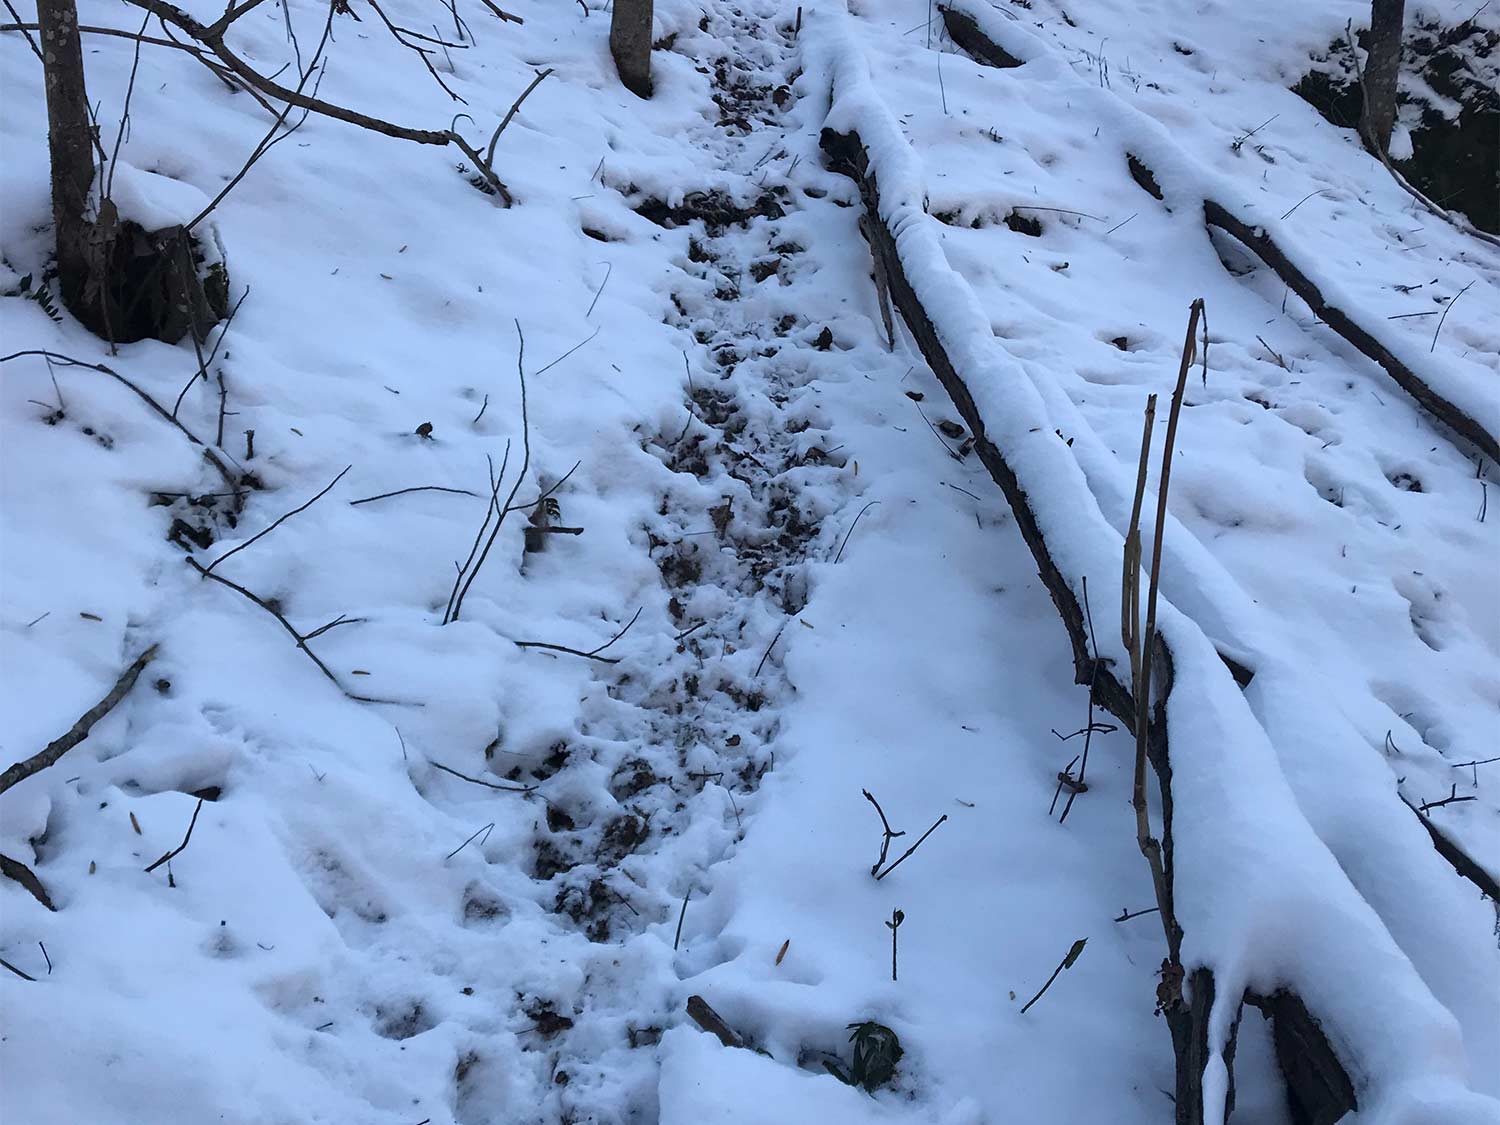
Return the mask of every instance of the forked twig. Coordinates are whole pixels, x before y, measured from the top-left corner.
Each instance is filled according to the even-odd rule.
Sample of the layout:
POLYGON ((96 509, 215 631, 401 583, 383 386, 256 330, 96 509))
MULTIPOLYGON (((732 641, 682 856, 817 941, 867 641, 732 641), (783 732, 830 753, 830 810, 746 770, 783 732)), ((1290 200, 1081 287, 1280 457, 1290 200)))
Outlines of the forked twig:
POLYGON ((877 881, 881 880, 888 875, 907 858, 914 853, 927 838, 943 823, 948 819, 947 814, 943 814, 907 851, 883 871, 877 872, 874 876, 877 881))
MULTIPOLYGON (((492 511, 498 510, 498 514, 488 538, 466 575, 461 569, 451 599, 451 607, 445 617, 444 625, 459 619, 465 598, 497 538, 506 514, 510 511, 517 493, 529 470, 530 454, 529 418, 524 364, 525 338, 518 319, 514 321, 518 337, 517 374, 520 390, 523 448, 522 464, 504 505, 498 505, 498 482, 504 476, 504 466, 492 494, 492 511)), ((482 525, 480 535, 485 531, 482 525)))

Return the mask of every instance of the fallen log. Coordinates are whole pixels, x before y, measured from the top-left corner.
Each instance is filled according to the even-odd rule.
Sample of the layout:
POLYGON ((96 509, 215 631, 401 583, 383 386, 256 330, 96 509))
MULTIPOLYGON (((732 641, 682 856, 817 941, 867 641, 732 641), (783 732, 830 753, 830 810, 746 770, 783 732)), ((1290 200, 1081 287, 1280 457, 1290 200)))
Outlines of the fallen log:
POLYGON ((1455 872, 1472 883, 1494 903, 1500 904, 1500 882, 1437 826, 1432 819, 1402 796, 1402 801, 1412 811, 1428 834, 1436 851, 1453 866, 1455 872))
MULTIPOLYGON (((1460 405, 1440 393, 1351 314, 1330 300, 1264 227, 1242 221, 1220 201, 1203 199, 1204 225, 1225 231, 1261 259, 1327 326, 1358 351, 1383 369, 1421 408, 1492 461, 1500 461, 1500 438, 1460 405)), ((975 60, 991 67, 1010 68, 1022 63, 985 34, 972 14, 944 5, 938 5, 944 24, 952 40, 975 60)), ((1162 180, 1138 153, 1126 153, 1133 180, 1156 199, 1163 199, 1162 180)))
POLYGON ((1203 204, 1205 225, 1222 229, 1255 253, 1305 303, 1314 314, 1349 344, 1379 366, 1428 413, 1452 431, 1465 439, 1492 461, 1500 460, 1500 440, 1463 409, 1439 393, 1344 310, 1331 303, 1263 227, 1253 227, 1237 218, 1225 207, 1212 199, 1205 199, 1203 204))
MULTIPOLYGON (((1064 623, 1073 653, 1076 683, 1093 685, 1097 701, 1125 724, 1134 727, 1137 707, 1130 691, 1103 660, 1096 662, 1090 652, 1083 607, 1053 558, 1026 493, 1015 474, 986 433, 985 423, 967 386, 955 368, 932 321, 906 275, 892 232, 881 217, 878 185, 870 170, 868 156, 857 133, 841 134, 825 128, 820 142, 832 168, 855 179, 863 198, 872 250, 881 259, 892 301, 973 436, 975 453, 1005 496, 1043 582, 1064 623)), ((1176 1090, 1177 1120, 1182 1125, 1195 1125, 1202 1121, 1203 1069, 1209 1057, 1208 1018, 1214 993, 1212 971, 1200 967, 1193 974, 1191 1003, 1183 1001, 1180 955, 1181 933, 1171 909, 1169 877, 1168 896, 1160 910, 1169 945, 1161 1007, 1168 1024, 1178 1061, 1176 1090)), ((1149 752, 1162 792, 1164 866, 1171 872, 1171 834, 1170 763, 1167 755, 1164 701, 1158 703, 1149 733, 1149 752)), ((1161 660, 1162 701, 1170 693, 1171 672, 1169 656, 1161 660)))
MULTIPOLYGON (((1500 446, 1495 437, 1460 407, 1441 395, 1345 311, 1331 303, 1264 229, 1236 218, 1225 206, 1211 199, 1203 200, 1205 226, 1222 229, 1258 256, 1330 327, 1364 355, 1374 361, 1425 410, 1492 459, 1500 461, 1500 446)), ((1024 62, 988 37, 972 14, 939 4, 944 25, 953 41, 980 64, 1003 68, 1018 66, 1024 62)), ((1403 799, 1426 831, 1437 853, 1460 875, 1493 901, 1500 902, 1500 882, 1422 812, 1403 799)), ((1327 1060, 1319 1069, 1329 1072, 1324 1076, 1308 1075, 1311 1092, 1306 1097, 1307 1112, 1296 1120, 1333 1121, 1332 1107, 1353 1103, 1352 1088, 1335 1080, 1327 1060)), ((1295 1029, 1302 1016, 1282 993, 1269 999, 1246 996, 1274 1022, 1279 1018, 1284 1026, 1276 1032, 1278 1057, 1289 1058, 1290 1044, 1301 1044, 1303 1054, 1309 1048, 1295 1029)), ((1144 191, 1160 202, 1165 196, 1156 173, 1136 152, 1125 152, 1130 177, 1144 191)), ((1248 687, 1254 672, 1220 653, 1241 688, 1248 687)))

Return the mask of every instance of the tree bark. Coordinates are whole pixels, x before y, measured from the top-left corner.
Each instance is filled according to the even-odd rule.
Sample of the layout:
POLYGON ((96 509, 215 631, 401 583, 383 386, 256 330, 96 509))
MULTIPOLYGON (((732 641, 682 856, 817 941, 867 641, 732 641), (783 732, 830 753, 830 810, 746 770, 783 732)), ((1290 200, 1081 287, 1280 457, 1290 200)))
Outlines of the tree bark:
POLYGON ((64 304, 84 321, 85 291, 89 272, 87 247, 92 228, 85 216, 88 195, 94 178, 94 146, 96 142, 87 98, 75 0, 36 0, 43 58, 51 179, 51 191, 59 278, 64 304))
POLYGON ((1405 0, 1371 0, 1371 21, 1364 72, 1364 92, 1361 128, 1366 144, 1379 154, 1387 153, 1395 120, 1397 83, 1400 66, 1405 0))
POLYGON ((652 44, 653 0, 616 0, 612 14, 610 37, 610 48, 622 83, 640 98, 651 98, 652 84, 650 69, 650 55, 652 44))

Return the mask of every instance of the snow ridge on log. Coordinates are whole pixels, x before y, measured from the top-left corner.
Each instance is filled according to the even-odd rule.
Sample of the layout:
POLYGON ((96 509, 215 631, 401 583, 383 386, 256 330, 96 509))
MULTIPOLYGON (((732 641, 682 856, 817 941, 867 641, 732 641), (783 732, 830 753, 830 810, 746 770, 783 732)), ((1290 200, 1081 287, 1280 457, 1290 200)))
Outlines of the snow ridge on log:
MULTIPOLYGON (((1172 690, 1154 703, 1154 759, 1177 850, 1172 862, 1173 898, 1185 931, 1180 944, 1186 997, 1172 1033, 1180 1064, 1178 1121, 1223 1121, 1231 1107, 1234 1030, 1245 997, 1268 997, 1279 1042, 1304 1044, 1287 1076, 1294 1100, 1314 1120, 1335 1121, 1355 1106, 1402 1121, 1417 1112, 1438 1110, 1454 1121, 1493 1121, 1496 1103, 1467 1089, 1457 1027, 1298 808, 1267 737, 1206 635, 1173 606, 1163 604, 1159 637, 1174 669, 1172 690), (1261 923, 1296 916, 1297 927, 1267 942, 1261 923), (1165 762, 1165 719, 1170 715, 1177 757, 1165 762), (1400 1025, 1406 1032, 1398 1045, 1377 1030, 1400 1025)), ((834 93, 822 141, 834 165, 858 181, 894 301, 971 429, 984 462, 1015 507, 1017 520, 1080 656, 1078 593, 1084 575, 1103 589, 1098 605, 1117 595, 1121 537, 1104 518, 1080 470, 1052 423, 1035 386, 1004 362, 975 295, 947 263, 925 207, 922 170, 890 111, 878 97, 861 54, 841 31, 825 24, 849 19, 838 11, 818 18, 819 44, 808 38, 809 54, 827 76, 834 93)), ((1110 671, 1100 700, 1112 709, 1129 707, 1128 694, 1110 671)), ((1119 644, 1111 640, 1101 660, 1121 666, 1119 644)))
MULTIPOLYGON (((1477 395, 1463 395, 1460 388, 1440 388, 1416 371, 1412 361, 1397 354, 1402 349, 1381 338, 1349 311, 1350 303, 1337 292, 1330 279, 1314 279, 1314 271, 1296 261, 1286 242, 1272 235, 1273 223, 1221 183, 1212 184, 1212 195, 1206 189, 1212 179, 1184 153, 1162 137, 1152 137, 1154 153, 1149 160, 1139 152, 1126 152, 1133 176, 1155 199, 1164 200, 1163 187, 1179 199, 1188 193, 1200 195, 1205 225, 1221 229, 1245 245, 1306 303, 1313 314, 1359 352, 1383 369, 1423 410, 1492 461, 1500 461, 1500 442, 1494 424, 1495 404, 1477 395), (1184 174, 1171 177, 1162 176, 1164 160, 1184 174)), ((1016 44, 997 44, 982 28, 983 15, 966 11, 960 4, 940 4, 938 10, 953 41, 975 60, 992 67, 1011 68, 1041 57, 1041 51, 1016 51, 1016 44)), ((1125 106, 1114 104, 1112 116, 1137 115, 1125 106)))

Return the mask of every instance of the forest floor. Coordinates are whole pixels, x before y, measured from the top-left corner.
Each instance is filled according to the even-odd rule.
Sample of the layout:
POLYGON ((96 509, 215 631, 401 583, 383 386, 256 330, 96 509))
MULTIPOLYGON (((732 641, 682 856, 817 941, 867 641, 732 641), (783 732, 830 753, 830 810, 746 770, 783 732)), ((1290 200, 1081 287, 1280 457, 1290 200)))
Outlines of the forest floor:
MULTIPOLYGON (((313 116, 251 170, 213 214, 238 311, 207 343, 107 345, 37 298, 51 252, 44 99, 39 63, 21 34, 0 34, 0 355, 0 766, 28 758, 68 729, 152 645, 138 682, 59 763, 0 792, 0 852, 33 869, 53 907, 0 879, 0 1110, 7 1121, 243 1123, 1157 1122, 1172 1119, 1175 1057, 1156 1003, 1165 942, 1131 804, 1134 744, 1080 687, 1056 605, 967 425, 899 315, 886 321, 860 186, 826 161, 824 125, 865 135, 918 289, 952 296, 940 333, 967 371, 996 442, 1014 438, 1027 491, 1082 577, 1099 653, 1119 648, 1120 566, 1148 394, 1165 420, 1193 299, 1210 317, 1177 432, 1161 588, 1175 629, 1255 672, 1225 706, 1173 693, 1181 917, 1190 955, 1259 994, 1295 987, 1320 1016, 1367 1121, 1500 1121, 1500 932, 1495 903, 1433 848, 1424 817, 1493 880, 1500 872, 1500 509, 1494 468, 1186 201, 1231 191, 1398 355, 1495 434, 1500 380, 1500 249, 1421 210, 1346 130, 1291 92, 1368 6, 1280 1, 1203 12, 1189 0, 963 3, 1026 64, 999 70, 970 58, 926 5, 658 0, 654 98, 636 100, 614 78, 603 3, 483 5, 390 0, 383 14, 452 44, 427 56, 451 96, 360 0, 334 26, 321 96, 409 126, 458 128, 480 145, 539 71, 551 68, 497 140, 495 168, 516 199, 503 208, 458 156, 313 116), (892 1079, 870 1094, 833 1077, 865 1020, 894 1030, 904 1051, 892 1079), (753 1051, 726 1047, 686 1015, 700 996, 753 1051), (1127 149, 1164 174, 1158 201, 1131 175, 1127 149)), ((86 32, 84 64, 125 213, 166 214, 216 196, 271 125, 264 110, 179 52, 86 32)), ((1234 1121, 1291 1123, 1269 1024, 1249 1010, 1237 1030, 1234 1121)), ((236 45, 264 71, 299 62, 328 9, 293 0, 237 22, 236 45)), ((84 26, 138 27, 115 3, 80 0, 84 26)), ((1470 8, 1434 0, 1419 16, 1461 28, 1470 8)))

